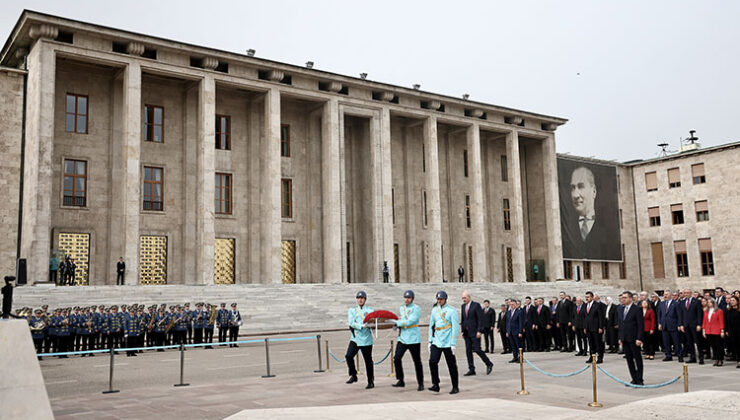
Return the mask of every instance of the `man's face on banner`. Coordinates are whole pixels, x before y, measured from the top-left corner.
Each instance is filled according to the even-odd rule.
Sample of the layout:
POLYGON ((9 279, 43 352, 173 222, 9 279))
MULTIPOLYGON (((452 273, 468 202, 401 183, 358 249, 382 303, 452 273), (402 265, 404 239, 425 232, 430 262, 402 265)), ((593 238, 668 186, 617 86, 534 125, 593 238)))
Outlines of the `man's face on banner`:
POLYGON ((597 194, 595 184, 593 173, 584 167, 580 167, 573 171, 570 184, 571 196, 573 206, 579 216, 588 216, 594 214, 594 203, 597 194))

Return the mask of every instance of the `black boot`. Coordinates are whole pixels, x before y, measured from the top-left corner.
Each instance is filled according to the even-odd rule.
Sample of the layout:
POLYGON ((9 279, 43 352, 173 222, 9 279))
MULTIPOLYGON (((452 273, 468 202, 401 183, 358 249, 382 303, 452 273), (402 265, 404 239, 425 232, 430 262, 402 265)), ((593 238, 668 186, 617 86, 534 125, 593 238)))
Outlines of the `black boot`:
POLYGON ((392 387, 405 387, 405 384, 403 380, 399 380, 397 383, 393 384, 392 383, 392 387))
POLYGON ((357 376, 356 375, 352 375, 346 382, 347 384, 351 384, 357 382, 358 380, 357 376))

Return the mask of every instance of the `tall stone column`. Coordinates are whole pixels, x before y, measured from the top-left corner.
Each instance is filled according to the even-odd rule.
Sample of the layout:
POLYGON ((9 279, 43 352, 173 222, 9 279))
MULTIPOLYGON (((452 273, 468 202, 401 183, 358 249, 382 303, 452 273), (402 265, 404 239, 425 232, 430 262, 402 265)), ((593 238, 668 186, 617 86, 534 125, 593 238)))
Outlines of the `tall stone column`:
POLYGON ((467 128, 466 134, 469 171, 470 177, 472 183, 471 202, 472 241, 473 249, 473 265, 476 278, 482 281, 491 281, 488 273, 487 254, 487 245, 485 239, 485 234, 486 230, 483 203, 482 160, 480 138, 480 128, 478 124, 473 124, 467 128))
POLYGON ((24 170, 23 236, 21 242, 21 256, 27 259, 29 284, 48 280, 48 268, 51 245, 51 212, 52 200, 57 201, 60 197, 52 197, 54 121, 55 79, 55 53, 52 48, 44 39, 56 37, 56 28, 41 26, 47 29, 35 31, 35 38, 39 38, 32 47, 27 58, 28 72, 26 142, 25 156, 27 160, 24 170))
POLYGON ((337 99, 331 99, 324 105, 322 117, 321 171, 322 177, 322 240, 323 262, 323 283, 339 283, 343 282, 342 271, 342 241, 341 234, 342 228, 341 215, 340 178, 340 143, 339 121, 340 113, 337 99))
POLYGON ((432 116, 427 118, 424 122, 423 127, 423 139, 426 169, 424 181, 427 198, 427 209, 428 221, 427 225, 429 273, 429 281, 435 283, 441 283, 443 278, 441 247, 442 242, 441 227, 441 217, 438 150, 437 121, 436 117, 432 116))
POLYGON ((564 278, 562 259, 562 246, 560 216, 559 196, 557 166, 556 148, 554 134, 550 134, 547 138, 542 141, 543 177, 545 200, 545 215, 547 234, 547 261, 546 272, 551 281, 564 278))
POLYGON ((207 75, 200 81, 198 100, 198 115, 199 127, 197 143, 197 176, 196 231, 196 284, 214 284, 214 264, 215 238, 214 223, 215 157, 215 116, 216 94, 215 81, 212 75, 207 75))
MULTIPOLYGON (((393 266, 394 262, 393 249, 394 238, 393 223, 392 192, 392 173, 391 150, 391 129, 390 108, 384 107, 380 110, 379 127, 379 149, 378 151, 379 163, 376 167, 376 172, 378 175, 378 183, 380 190, 378 195, 379 201, 377 208, 376 219, 378 221, 380 237, 378 242, 380 247, 379 253, 380 259, 378 267, 382 270, 383 261, 387 262, 389 269, 389 282, 395 282, 393 266)), ((382 272, 381 270, 381 282, 382 280, 382 272)))
POLYGON ((511 185, 510 190, 510 215, 511 219, 512 233, 514 240, 512 246, 512 265, 515 282, 526 282, 526 270, 524 236, 522 195, 521 171, 518 132, 514 130, 506 135, 506 152, 507 156, 509 181, 511 185))
POLYGON ((281 272, 282 268, 281 259, 281 171, 280 148, 281 108, 280 92, 278 88, 271 88, 265 95, 264 133, 260 150, 261 163, 260 196, 261 230, 260 234, 261 244, 261 283, 282 283, 281 272))

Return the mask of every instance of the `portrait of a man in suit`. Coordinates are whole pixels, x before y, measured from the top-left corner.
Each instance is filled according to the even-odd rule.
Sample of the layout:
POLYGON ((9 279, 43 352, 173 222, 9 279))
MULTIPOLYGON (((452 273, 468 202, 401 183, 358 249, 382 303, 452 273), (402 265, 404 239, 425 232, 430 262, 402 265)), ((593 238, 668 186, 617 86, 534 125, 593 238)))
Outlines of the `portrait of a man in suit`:
POLYGON ((621 261, 621 254, 617 190, 616 185, 616 172, 614 167, 604 166, 569 160, 560 159, 558 171, 560 179, 561 218, 563 247, 563 258, 582 260, 621 261))

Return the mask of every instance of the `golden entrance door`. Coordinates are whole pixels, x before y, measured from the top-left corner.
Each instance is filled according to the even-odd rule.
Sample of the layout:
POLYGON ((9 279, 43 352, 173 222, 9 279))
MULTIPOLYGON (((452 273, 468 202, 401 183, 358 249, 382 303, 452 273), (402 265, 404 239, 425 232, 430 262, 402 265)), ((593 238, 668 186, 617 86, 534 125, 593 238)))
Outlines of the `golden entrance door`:
POLYGON ((75 285, 89 285, 89 261, 90 239, 90 234, 84 233, 59 233, 58 246, 58 250, 61 255, 59 257, 61 261, 66 257, 71 258, 76 266, 75 273, 75 285))
POLYGON ((214 277, 214 284, 235 284, 235 239, 217 238, 215 240, 214 277))
POLYGON ((140 269, 139 284, 144 285, 162 285, 167 283, 167 236, 156 236, 142 235, 140 238, 140 269))
POLYGON ((282 240, 282 284, 292 284, 296 283, 296 242, 292 240, 282 240))

